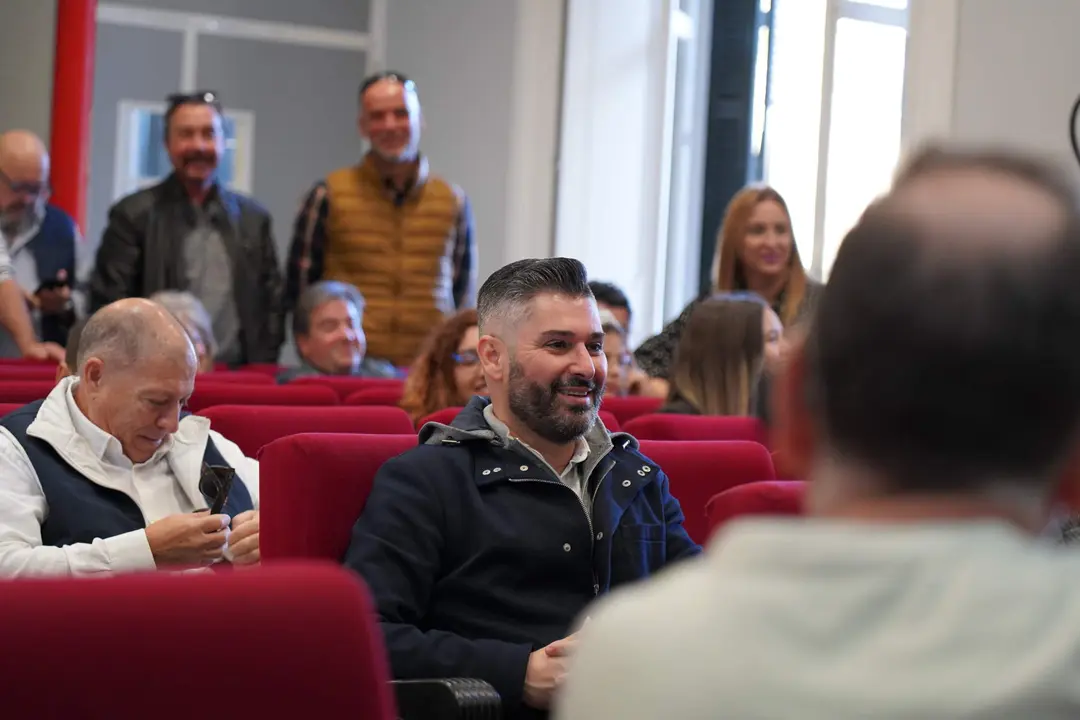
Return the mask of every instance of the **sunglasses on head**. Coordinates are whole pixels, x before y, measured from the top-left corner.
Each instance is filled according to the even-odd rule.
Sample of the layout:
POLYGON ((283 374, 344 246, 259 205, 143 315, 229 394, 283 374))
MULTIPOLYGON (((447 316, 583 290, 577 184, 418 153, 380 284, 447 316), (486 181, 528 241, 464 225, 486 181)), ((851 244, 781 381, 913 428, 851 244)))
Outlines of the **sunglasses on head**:
POLYGON ((416 85, 413 81, 401 73, 390 71, 386 71, 369 76, 361 83, 358 94, 361 98, 367 90, 375 84, 384 80, 390 80, 401 84, 406 91, 412 92, 416 92, 416 85))
POLYGON ((188 93, 177 93, 171 94, 166 97, 166 101, 168 104, 168 112, 170 113, 180 106, 187 104, 205 104, 211 106, 221 114, 222 108, 220 95, 218 92, 209 90, 202 90, 188 93))

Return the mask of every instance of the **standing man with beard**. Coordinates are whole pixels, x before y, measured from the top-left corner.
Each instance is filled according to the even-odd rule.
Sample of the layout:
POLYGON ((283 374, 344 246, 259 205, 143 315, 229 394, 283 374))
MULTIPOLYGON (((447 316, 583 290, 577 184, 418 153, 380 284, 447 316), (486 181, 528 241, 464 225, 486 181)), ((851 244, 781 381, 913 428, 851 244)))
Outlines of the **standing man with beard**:
POLYGON ((276 363, 283 338, 282 284, 269 213, 252 199, 222 187, 216 179, 216 169, 223 150, 222 108, 216 92, 170 95, 165 116, 164 142, 175 171, 161 183, 123 198, 111 208, 90 284, 91 311, 125 297, 146 297, 163 290, 186 290, 198 297, 210 314, 219 349, 215 359, 233 366, 249 363, 276 363))
POLYGON ((372 147, 359 164, 334 171, 310 192, 297 219, 289 255, 286 305, 291 311, 305 287, 321 279, 338 280, 358 287, 366 300, 364 327, 371 357, 386 359, 399 366, 411 363, 430 329, 457 310, 475 305, 477 255, 470 205, 462 189, 429 172, 428 161, 419 151, 422 117, 415 83, 400 74, 389 72, 368 77, 359 88, 359 131, 372 147))
POLYGON ((43 142, 30 131, 14 130, 0 135, 0 235, 3 239, 2 249, 7 255, 2 264, 0 290, 0 322, 8 332, 0 332, 0 357, 57 357, 76 318, 76 306, 84 305, 82 293, 74 287, 84 276, 82 258, 83 244, 74 220, 63 210, 49 204, 50 190, 49 181, 50 159, 43 142), (36 342, 35 332, 51 344, 44 347, 36 342), (32 309, 32 315, 27 314, 27 307, 32 309))
POLYGON ((612 436, 596 418, 606 375, 604 335, 583 265, 575 259, 555 258, 517 261, 493 273, 480 290, 478 302, 480 337, 477 350, 491 398, 475 397, 450 426, 431 423, 422 428, 420 446, 382 465, 353 535, 345 562, 365 579, 374 595, 395 678, 472 677, 488 681, 502 696, 506 718, 544 718, 575 648, 573 621, 597 595, 648 576, 672 562, 700 552, 682 528, 683 515, 662 470, 638 451, 636 439, 622 433, 612 436))

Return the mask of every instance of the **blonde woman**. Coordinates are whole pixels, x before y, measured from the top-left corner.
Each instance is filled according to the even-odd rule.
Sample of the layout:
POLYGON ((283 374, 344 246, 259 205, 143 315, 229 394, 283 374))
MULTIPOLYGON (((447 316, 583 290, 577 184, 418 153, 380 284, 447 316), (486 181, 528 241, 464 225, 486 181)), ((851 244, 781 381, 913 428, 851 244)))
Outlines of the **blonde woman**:
POLYGON ((750 293, 714 295, 695 306, 683 330, 671 371, 668 401, 660 412, 701 415, 746 416, 754 414, 759 385, 765 365, 776 361, 780 354, 782 338, 782 326, 774 311, 759 297, 750 293))
POLYGON ((821 285, 808 278, 793 237, 790 217, 786 203, 777 191, 769 187, 755 186, 743 189, 729 203, 717 240, 711 291, 694 301, 658 334, 642 344, 635 353, 638 366, 647 374, 661 383, 670 379, 672 361, 684 327, 694 309, 707 298, 719 292, 750 291, 764 299, 786 328, 798 323, 808 315, 820 293, 821 285))

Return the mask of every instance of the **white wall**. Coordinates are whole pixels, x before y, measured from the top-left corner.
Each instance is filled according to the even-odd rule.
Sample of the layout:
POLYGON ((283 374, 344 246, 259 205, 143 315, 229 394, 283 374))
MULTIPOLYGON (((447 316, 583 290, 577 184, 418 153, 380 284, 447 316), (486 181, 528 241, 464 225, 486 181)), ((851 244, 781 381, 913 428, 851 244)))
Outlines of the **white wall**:
POLYGON ((966 143, 1002 143, 1048 155, 1072 169, 1078 168, 1069 146, 1068 117, 1072 105, 1080 93, 1080 44, 1075 41, 1076 28, 1080 25, 1080 3, 1075 0, 911 0, 905 129, 908 149, 923 140, 947 137, 966 143))
POLYGON ((668 199, 665 177, 670 171, 670 155, 664 144, 670 143, 669 50, 669 2, 660 0, 570 0, 568 4, 555 253, 580 259, 594 279, 613 282, 626 291, 635 315, 631 345, 652 334, 662 325, 668 252, 667 239, 668 199))
POLYGON ((56 0, 0 0, 0 131, 17 128, 30 129, 48 143, 51 125, 52 85, 54 63, 56 0))
POLYGON ((386 9, 386 67, 407 74, 416 81, 426 121, 421 149, 431 158, 433 171, 462 186, 470 196, 476 220, 481 280, 504 263, 524 257, 551 255, 562 40, 563 10, 562 0, 388 0, 386 9))

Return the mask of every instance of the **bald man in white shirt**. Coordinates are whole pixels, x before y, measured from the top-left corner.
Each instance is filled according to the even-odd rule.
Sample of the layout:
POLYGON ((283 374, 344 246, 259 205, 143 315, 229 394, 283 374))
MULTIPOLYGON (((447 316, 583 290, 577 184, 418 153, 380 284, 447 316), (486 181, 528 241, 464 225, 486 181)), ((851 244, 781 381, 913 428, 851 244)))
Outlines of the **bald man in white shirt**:
POLYGON ((0 419, 0 578, 30 575, 83 575, 107 572, 199 568, 227 558, 237 566, 258 563, 258 462, 244 456, 237 446, 210 429, 208 420, 182 411, 194 387, 197 364, 195 351, 183 326, 165 309, 145 299, 125 299, 104 307, 88 320, 81 333, 77 375, 62 379, 50 396, 0 419), (235 475, 226 495, 206 478, 229 473, 215 468, 231 468, 235 475), (220 494, 225 498, 221 513, 212 515, 208 511, 220 494))

